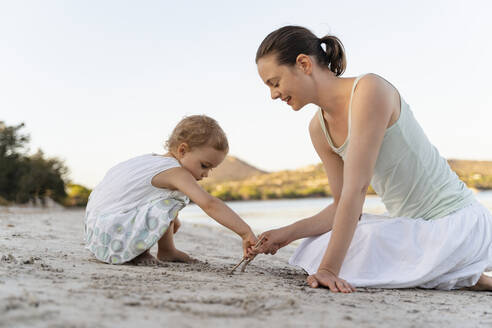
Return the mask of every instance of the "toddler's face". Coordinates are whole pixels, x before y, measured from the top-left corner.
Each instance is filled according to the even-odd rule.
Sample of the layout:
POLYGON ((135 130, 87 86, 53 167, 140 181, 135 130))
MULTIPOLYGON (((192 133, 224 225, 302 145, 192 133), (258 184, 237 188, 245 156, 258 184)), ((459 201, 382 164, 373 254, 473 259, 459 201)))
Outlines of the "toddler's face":
POLYGON ((182 152, 178 151, 179 155, 179 160, 182 166, 192 174, 196 180, 202 180, 203 178, 208 176, 210 170, 218 166, 224 159, 227 154, 222 151, 217 150, 209 146, 202 147, 196 148, 182 152))

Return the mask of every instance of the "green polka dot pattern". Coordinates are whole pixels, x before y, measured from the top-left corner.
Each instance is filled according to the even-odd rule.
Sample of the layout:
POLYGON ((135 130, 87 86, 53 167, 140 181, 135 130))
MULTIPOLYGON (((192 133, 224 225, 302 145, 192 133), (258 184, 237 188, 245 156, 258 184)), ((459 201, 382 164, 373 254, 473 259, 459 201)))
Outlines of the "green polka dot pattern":
POLYGON ((109 244, 111 240, 111 235, 107 234, 109 233, 101 233, 99 238, 102 245, 106 245, 105 246, 109 244))
POLYGON ((151 231, 156 229, 158 225, 158 219, 154 217, 147 217, 146 220, 146 227, 151 231))
POLYGON ((140 239, 136 239, 131 242, 131 250, 135 253, 141 253, 148 248, 145 247, 147 246, 145 242, 146 241, 144 241, 140 239))
POLYGON ((121 264, 131 260, 156 244, 166 231, 171 221, 176 217, 178 213, 188 202, 183 199, 178 199, 171 198, 167 199, 159 199, 145 204, 137 208, 121 213, 106 214, 94 217, 90 215, 87 218, 85 231, 86 247, 95 255, 98 260, 112 264, 121 264))
POLYGON ((116 240, 116 239, 111 242, 111 246, 110 247, 113 252, 117 253, 122 251, 123 249, 123 242, 120 240, 116 240))
POLYGON ((111 255, 110 258, 110 264, 118 264, 122 263, 122 260, 120 256, 116 255, 111 255))
POLYGON ((124 228, 122 224, 116 223, 118 224, 113 225, 112 230, 114 234, 120 234, 124 233, 124 228))
POLYGON ((108 248, 103 246, 98 246, 96 252, 96 257, 99 258, 106 258, 108 256, 109 250, 108 248))
POLYGON ((93 230, 89 228, 88 230, 87 228, 86 237, 86 242, 89 244, 91 242, 93 234, 93 230))

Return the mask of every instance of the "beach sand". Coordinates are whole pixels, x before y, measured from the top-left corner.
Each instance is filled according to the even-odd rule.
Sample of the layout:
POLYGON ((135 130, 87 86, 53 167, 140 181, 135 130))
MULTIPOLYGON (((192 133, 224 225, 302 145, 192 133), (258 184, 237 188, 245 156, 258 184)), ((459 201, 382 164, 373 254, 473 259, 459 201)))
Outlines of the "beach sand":
POLYGON ((288 265, 287 260, 294 250, 293 246, 284 247, 274 256, 260 255, 249 265, 244 273, 229 274, 230 269, 241 259, 240 239, 227 230, 184 222, 176 237, 176 246, 201 261, 196 264, 169 263, 162 267, 115 266, 99 263, 83 247, 83 210, 0 208, 0 327, 254 327, 481 327, 492 327, 492 292, 442 291, 415 289, 388 290, 359 288, 354 294, 335 294, 326 289, 311 289, 306 285, 303 270, 288 265))

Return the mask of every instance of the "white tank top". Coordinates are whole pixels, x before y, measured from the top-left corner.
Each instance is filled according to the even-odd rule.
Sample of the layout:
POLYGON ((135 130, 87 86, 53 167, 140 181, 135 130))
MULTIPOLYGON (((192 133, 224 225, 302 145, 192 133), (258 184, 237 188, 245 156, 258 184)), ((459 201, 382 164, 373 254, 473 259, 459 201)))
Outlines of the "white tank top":
MULTIPOLYGON (((371 183, 372 187, 381 198, 391 216, 431 219, 443 217, 474 202, 474 195, 450 168, 446 160, 440 156, 438 151, 430 142, 414 117, 409 106, 400 95, 401 110, 398 120, 386 130, 376 163, 371 183)), ((335 147, 326 128, 321 108, 319 110, 319 117, 322 128, 330 146, 344 160, 346 155, 350 137, 352 100, 356 85, 363 75, 356 78, 352 90, 349 104, 348 127, 348 137, 340 147, 335 147)))

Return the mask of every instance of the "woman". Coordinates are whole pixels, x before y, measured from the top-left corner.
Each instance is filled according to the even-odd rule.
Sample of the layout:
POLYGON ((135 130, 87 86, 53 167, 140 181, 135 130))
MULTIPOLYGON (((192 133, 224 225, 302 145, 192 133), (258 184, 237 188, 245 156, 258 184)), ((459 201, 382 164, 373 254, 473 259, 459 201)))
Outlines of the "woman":
POLYGON ((449 289, 468 287, 484 290, 492 290, 492 278, 484 275, 484 271, 492 269, 492 214, 476 201, 472 193, 448 166, 447 162, 430 143, 397 89, 384 79, 372 73, 354 78, 340 78, 346 67, 344 49, 340 40, 332 35, 319 39, 308 29, 297 26, 285 26, 269 34, 261 44, 257 52, 256 59, 259 75, 270 89, 272 98, 284 100, 296 112, 311 102, 321 107, 310 122, 309 129, 312 142, 323 163, 333 195, 333 203, 316 215, 282 228, 263 233, 264 241, 256 252, 274 254, 278 249, 297 239, 308 237, 299 247, 289 262, 304 268, 309 274, 307 281, 311 287, 325 286, 334 292, 353 292, 355 286, 393 288, 415 287, 449 289), (387 217, 361 214, 366 192, 370 184, 384 203, 389 213, 387 217))

